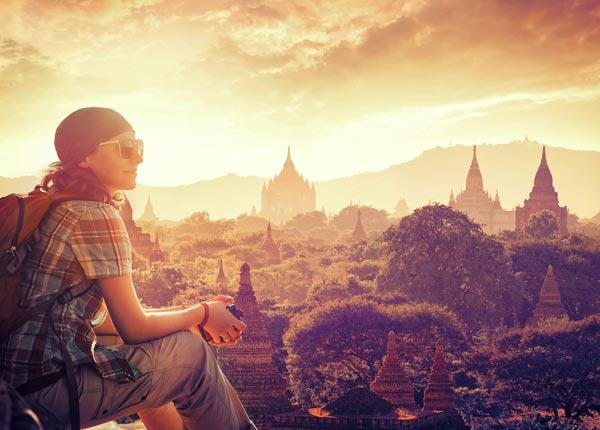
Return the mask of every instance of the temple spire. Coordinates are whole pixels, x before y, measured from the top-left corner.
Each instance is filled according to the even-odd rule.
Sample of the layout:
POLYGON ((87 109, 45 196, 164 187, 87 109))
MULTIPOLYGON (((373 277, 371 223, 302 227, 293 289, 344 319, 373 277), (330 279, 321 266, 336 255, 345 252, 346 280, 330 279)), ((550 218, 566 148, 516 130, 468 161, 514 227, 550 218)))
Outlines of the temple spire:
POLYGON ((267 261, 272 264, 277 264, 281 263, 281 257, 277 245, 273 239, 272 234, 271 223, 269 222, 268 224, 264 242, 263 241, 262 249, 266 252, 267 261))
POLYGON ((435 353, 431 372, 427 386, 424 395, 423 409, 433 411, 437 410, 444 411, 454 411, 455 409, 453 394, 450 378, 446 365, 445 358, 444 346, 442 342, 438 341, 435 348, 435 353))
POLYGON ((539 293, 539 298, 534 311, 533 315, 529 321, 529 324, 538 325, 549 319, 568 319, 568 315, 563 306, 561 300, 561 296, 552 266, 548 265, 546 275, 542 286, 539 293))
POLYGON ((354 242, 367 241, 368 237, 366 233, 362 224, 361 217, 361 213, 360 208, 357 213, 357 221, 354 229, 351 236, 351 241, 354 242))
POLYGON ((386 353, 383 359, 382 365, 370 386, 371 391, 379 395, 397 407, 407 408, 412 409, 416 407, 414 396, 414 389, 413 385, 406 376, 403 370, 403 364, 398 356, 396 338, 395 333, 391 330, 388 334, 386 353))
POLYGON ((468 191, 475 190, 483 192, 483 181, 477 159, 476 147, 474 144, 473 149, 473 154, 471 164, 467 175, 466 184, 466 190, 468 191))
POLYGON ((553 181, 553 177, 547 162, 545 146, 543 146, 542 155, 539 166, 534 179, 534 188, 532 191, 537 193, 545 191, 549 191, 554 192, 553 181))
POLYGON ((216 285, 222 289, 226 289, 228 285, 228 282, 226 277, 224 273, 223 264, 223 262, 222 257, 219 261, 219 270, 216 281, 216 285))

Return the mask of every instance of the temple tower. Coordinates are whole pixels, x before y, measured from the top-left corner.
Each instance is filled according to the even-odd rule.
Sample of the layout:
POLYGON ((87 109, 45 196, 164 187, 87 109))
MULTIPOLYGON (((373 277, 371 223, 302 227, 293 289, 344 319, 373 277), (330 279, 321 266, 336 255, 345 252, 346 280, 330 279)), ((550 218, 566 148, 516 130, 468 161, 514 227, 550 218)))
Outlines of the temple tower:
POLYGON ((358 210, 357 215, 357 221, 354 229, 351 235, 351 241, 354 242, 367 241, 368 237, 363 227, 361 218, 361 214, 360 210, 358 210))
POLYGON ((290 147, 288 146, 287 157, 281 172, 266 184, 263 184, 261 195, 261 207, 260 216, 279 224, 283 224, 291 219, 297 214, 315 211, 316 203, 316 195, 314 184, 311 184, 298 173, 292 160, 290 147))
POLYGON ((424 394, 424 410, 435 411, 442 411, 451 412, 455 410, 452 388, 448 371, 446 367, 444 348, 442 341, 437 341, 431 374, 424 394))
POLYGON ((140 218, 138 219, 142 221, 153 222, 157 222, 159 218, 155 215, 153 205, 151 201, 149 194, 147 200, 145 207, 144 212, 140 218))
POLYGON ((267 228, 267 230, 264 241, 261 248, 265 251, 267 257, 267 261, 271 264, 278 264, 282 262, 281 257, 277 246, 272 237, 271 223, 269 221, 267 228))
POLYGON ((125 197, 124 201, 120 208, 119 212, 123 220, 133 249, 150 263, 157 261, 163 261, 167 259, 166 255, 160 248, 158 241, 158 235, 156 235, 156 242, 153 242, 150 234, 145 232, 137 225, 133 219, 133 210, 128 199, 125 197))
POLYGON ((250 266, 245 262, 241 267, 239 289, 235 297, 236 306, 244 313, 242 319, 247 326, 242 339, 238 344, 219 349, 219 358, 224 372, 236 390, 249 415, 259 428, 268 429, 275 415, 294 410, 288 400, 287 387, 286 382, 276 369, 272 359, 273 349, 271 341, 265 326, 263 317, 259 310, 251 283, 250 266))
POLYGON ((472 159, 467 175, 466 182, 466 188, 455 197, 453 191, 451 191, 448 206, 462 212, 469 216, 473 221, 481 225, 483 231, 489 234, 494 234, 504 230, 514 230, 515 224, 514 211, 508 211, 503 209, 497 191, 495 199, 491 198, 488 192, 484 191, 482 174, 478 163, 476 146, 473 146, 472 159))
POLYGON ((223 290, 227 289, 228 285, 228 281, 224 273, 223 264, 223 262, 222 257, 219 261, 219 271, 216 280, 216 286, 223 290))
POLYGON ((372 391, 388 401, 398 407, 409 409, 415 409, 416 405, 414 397, 414 389, 413 385, 406 376, 402 368, 403 366, 397 352, 397 347, 395 333, 391 330, 388 335, 387 347, 382 366, 379 370, 370 386, 371 391, 372 391))
POLYGON ((568 209, 566 206, 562 207, 559 205, 558 194, 555 190, 553 184, 553 178, 547 162, 545 146, 542 151, 542 157, 534 179, 534 185, 529 195, 529 198, 524 200, 523 207, 516 206, 516 226, 517 230, 523 230, 527 224, 531 215, 546 209, 554 213, 558 222, 559 234, 563 235, 567 233, 567 227, 568 209))
POLYGON ((544 281, 539 293, 539 298, 533 314, 528 323, 532 325, 538 325, 549 319, 568 319, 568 315, 561 302, 561 297, 559 288, 554 275, 552 266, 548 265, 547 272, 544 281))

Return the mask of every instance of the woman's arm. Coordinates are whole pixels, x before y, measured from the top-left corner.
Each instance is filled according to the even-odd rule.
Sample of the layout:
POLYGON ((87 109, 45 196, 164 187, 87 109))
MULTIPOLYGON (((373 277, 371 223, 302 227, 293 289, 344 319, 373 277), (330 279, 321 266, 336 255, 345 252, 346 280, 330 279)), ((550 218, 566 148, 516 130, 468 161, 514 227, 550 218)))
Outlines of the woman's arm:
MULTIPOLYGON (((179 310, 151 313, 144 310, 139 301, 130 275, 97 279, 99 284, 115 327, 125 343, 132 344, 141 343, 183 330, 202 322, 205 315, 205 307, 201 304, 195 305, 183 310, 179 310)), ((245 324, 234 317, 225 307, 226 302, 233 300, 220 295, 218 299, 205 302, 209 310, 208 319, 204 327, 214 339, 227 338, 237 340, 245 329, 245 324)))

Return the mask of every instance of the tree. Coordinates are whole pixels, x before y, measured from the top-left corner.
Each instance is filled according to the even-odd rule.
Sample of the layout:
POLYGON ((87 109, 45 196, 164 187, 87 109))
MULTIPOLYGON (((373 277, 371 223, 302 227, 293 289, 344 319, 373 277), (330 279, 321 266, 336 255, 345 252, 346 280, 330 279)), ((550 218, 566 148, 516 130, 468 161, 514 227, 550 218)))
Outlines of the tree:
POLYGON ((366 232, 378 231, 382 231, 389 227, 390 223, 387 212, 384 210, 376 209, 369 206, 364 206, 352 205, 342 209, 339 214, 334 216, 331 221, 332 225, 339 230, 353 230, 357 221, 358 212, 360 209, 361 215, 361 221, 366 232))
POLYGON ((595 316, 579 322, 564 323, 536 329, 527 329, 499 338, 495 343, 496 348, 491 360, 497 382, 495 396, 504 401, 508 400, 526 409, 539 408, 550 410, 557 418, 559 409, 564 410, 565 417, 579 419, 600 411, 600 353, 600 317, 595 316))
POLYGON ((558 234, 559 228, 557 218, 554 212, 544 209, 544 210, 531 214, 525 227, 525 232, 532 237, 536 239, 546 239, 558 234))
POLYGON ((368 385, 372 380, 385 351, 388 330, 393 330, 397 333, 399 352, 406 363, 405 369, 413 381, 420 385, 424 384, 431 365, 435 341, 445 339, 450 354, 457 354, 467 349, 463 327, 454 314, 438 306, 410 304, 396 305, 379 304, 360 297, 327 302, 293 318, 283 340, 288 350, 287 363, 291 389, 295 399, 307 407, 316 405, 338 396, 356 385, 368 385))
POLYGON ((136 276, 135 283, 136 289, 139 296, 144 303, 152 307, 162 307, 170 305, 173 299, 186 288, 190 287, 192 283, 183 275, 182 271, 175 267, 157 264, 154 264, 149 272, 143 272, 136 276))
POLYGON ((501 323, 512 326, 514 322, 515 301, 518 296, 509 258, 502 242, 483 233, 480 226, 472 221, 464 214, 443 205, 436 204, 420 208, 402 219, 399 224, 391 227, 384 234, 388 256, 388 262, 379 280, 379 291, 390 291, 398 289, 414 300, 423 301, 444 305, 459 315, 473 332, 484 325, 493 326, 501 323))
POLYGON ((306 231, 317 228, 322 228, 326 227, 327 221, 327 216, 323 213, 319 211, 313 211, 313 212, 298 214, 293 217, 290 221, 286 223, 285 228, 296 228, 301 231, 306 231))

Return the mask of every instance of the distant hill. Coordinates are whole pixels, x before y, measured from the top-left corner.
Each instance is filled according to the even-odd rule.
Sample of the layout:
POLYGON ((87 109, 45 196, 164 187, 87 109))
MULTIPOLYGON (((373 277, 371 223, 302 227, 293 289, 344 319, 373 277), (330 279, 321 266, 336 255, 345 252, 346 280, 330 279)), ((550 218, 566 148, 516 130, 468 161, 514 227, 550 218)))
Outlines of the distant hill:
MULTIPOLYGON (((467 171, 471 161, 472 147, 463 145, 442 148, 438 147, 424 152, 414 159, 378 172, 368 172, 353 176, 315 183, 317 195, 317 210, 324 206, 328 213, 337 212, 351 201, 392 211, 397 201, 403 197, 411 209, 433 202, 447 203, 451 188, 457 193, 464 189, 467 171)), ((151 187, 140 184, 135 190, 127 193, 134 209, 135 216, 141 215, 148 195, 150 194, 157 216, 162 219, 180 220, 196 211, 207 211, 213 219, 236 216, 243 212, 249 212, 254 204, 259 211, 261 186, 266 179, 254 176, 242 177, 232 173, 218 178, 175 187, 151 187)), ((526 140, 502 144, 482 144, 477 147, 478 160, 483 177, 484 187, 493 196, 498 188, 502 205, 507 209, 523 202, 530 192, 541 155, 541 144, 526 140)), ((600 151, 582 151, 551 147, 547 147, 547 157, 561 205, 567 205, 570 211, 582 217, 591 218, 600 211, 600 151)), ((24 192, 32 188, 38 180, 34 177, 0 178, 0 196, 14 191, 24 192)), ((296 166, 301 173, 302 166, 296 166)))

